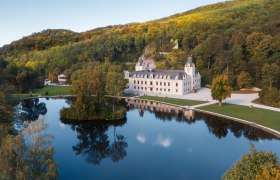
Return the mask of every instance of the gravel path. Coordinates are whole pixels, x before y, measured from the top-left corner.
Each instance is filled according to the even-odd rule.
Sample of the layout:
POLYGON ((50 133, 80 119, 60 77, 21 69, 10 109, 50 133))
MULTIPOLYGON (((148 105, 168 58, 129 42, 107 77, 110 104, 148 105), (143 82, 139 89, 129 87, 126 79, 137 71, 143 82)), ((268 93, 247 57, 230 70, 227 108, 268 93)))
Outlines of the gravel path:
MULTIPOLYGON (((203 101, 208 101, 207 103, 201 104, 195 106, 191 106, 195 108, 209 105, 217 103, 217 101, 216 100, 212 100, 211 94, 211 90, 207 88, 202 88, 196 93, 190 93, 186 95, 181 96, 175 95, 158 94, 152 93, 147 93, 147 95, 154 96, 166 97, 182 99, 194 100, 203 101)), ((227 98, 224 102, 227 103, 239 105, 249 106, 276 111, 280 112, 280 108, 277 108, 263 105, 252 103, 252 101, 258 98, 258 93, 255 93, 251 94, 233 94, 232 93, 231 98, 227 98)))

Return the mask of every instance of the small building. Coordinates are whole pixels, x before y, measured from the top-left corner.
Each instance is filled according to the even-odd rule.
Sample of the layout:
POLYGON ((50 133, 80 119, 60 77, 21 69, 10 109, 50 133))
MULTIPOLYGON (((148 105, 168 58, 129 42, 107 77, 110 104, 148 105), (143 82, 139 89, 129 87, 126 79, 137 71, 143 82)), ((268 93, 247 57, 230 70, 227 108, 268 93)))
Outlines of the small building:
POLYGON ((67 80, 68 78, 65 74, 61 74, 59 75, 58 76, 58 83, 61 85, 63 85, 67 84, 67 80))
POLYGON ((46 79, 44 81, 44 86, 47 86, 52 84, 52 82, 50 80, 46 79))
POLYGON ((136 71, 132 72, 125 72, 125 76, 129 81, 128 86, 128 90, 135 93, 151 93, 171 95, 184 95, 193 92, 201 87, 201 77, 198 71, 197 73, 191 56, 189 56, 187 61, 184 67, 184 70, 156 70, 156 66, 155 62, 150 60, 146 61, 143 57, 140 57, 135 67, 136 71))

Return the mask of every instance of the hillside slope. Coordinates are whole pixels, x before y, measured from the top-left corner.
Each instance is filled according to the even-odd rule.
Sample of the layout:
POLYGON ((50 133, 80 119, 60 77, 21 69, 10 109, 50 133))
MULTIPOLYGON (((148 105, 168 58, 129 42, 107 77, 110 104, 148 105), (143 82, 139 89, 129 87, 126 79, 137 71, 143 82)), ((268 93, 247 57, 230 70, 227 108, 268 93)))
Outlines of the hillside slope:
POLYGON ((265 63, 269 64, 274 63, 280 64, 279 60, 280 58, 280 0, 234 0, 228 2, 216 4, 199 8, 169 17, 144 23, 138 23, 100 28, 81 33, 76 33, 64 30, 49 30, 29 36, 5 46, 0 49, 0 55, 5 59, 19 67, 25 66, 30 68, 45 75, 50 74, 59 73, 65 70, 72 72, 80 68, 84 64, 92 61, 121 63, 128 62, 135 62, 141 54, 147 45, 154 47, 155 58, 158 62, 158 67, 163 69, 168 68, 172 69, 181 68, 188 54, 192 54, 196 62, 197 66, 203 77, 203 82, 208 84, 214 75, 227 71, 231 74, 232 85, 236 86, 237 75, 242 71, 248 72, 253 78, 256 85, 261 84, 261 80, 262 68, 265 63), (169 39, 179 39, 180 50, 173 50, 169 39), (156 54, 161 51, 171 51, 170 55, 162 56, 156 54))

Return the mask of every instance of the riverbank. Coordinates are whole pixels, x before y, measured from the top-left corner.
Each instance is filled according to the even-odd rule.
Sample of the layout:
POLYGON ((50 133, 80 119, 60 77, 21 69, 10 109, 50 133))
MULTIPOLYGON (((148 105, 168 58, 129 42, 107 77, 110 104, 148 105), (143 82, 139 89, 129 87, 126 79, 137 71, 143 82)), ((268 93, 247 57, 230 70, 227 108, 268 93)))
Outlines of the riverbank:
POLYGON ((204 112, 209 112, 215 114, 213 115, 217 115, 236 120, 237 119, 242 121, 242 122, 246 121, 250 123, 248 124, 261 125, 257 127, 259 127, 263 126, 277 131, 280 136, 280 112, 264 109, 239 105, 229 104, 223 104, 222 106, 218 106, 214 104, 215 105, 210 105, 197 108, 196 110, 204 112))
POLYGON ((142 96, 138 97, 139 99, 146 100, 150 100, 154 101, 163 102, 171 104, 175 104, 181 106, 193 106, 206 103, 206 101, 200 101, 192 100, 180 99, 164 97, 152 96, 142 96))
POLYGON ((31 92, 33 93, 15 93, 11 95, 11 99, 13 100, 20 99, 30 98, 43 97, 49 97, 66 96, 70 96, 70 90, 71 86, 45 86, 44 88, 40 89, 36 89, 31 92))
MULTIPOLYGON (((235 120, 239 120, 243 123, 245 122, 250 125, 254 125, 256 127, 264 129, 267 128, 266 131, 273 132, 270 130, 274 130, 273 134, 278 134, 278 137, 280 137, 280 112, 268 109, 264 109, 257 107, 259 106, 238 105, 227 103, 221 106, 217 106, 215 101, 201 101, 173 98, 168 97, 168 98, 164 97, 148 96, 140 96, 138 97, 122 97, 122 99, 132 98, 133 99, 145 100, 150 101, 163 103, 189 109, 195 109, 195 110, 223 117, 235 120)), ((58 98, 63 98, 71 96, 69 95, 61 95, 57 96, 47 96, 53 99, 53 97, 58 98)), ((27 98, 32 98, 31 96, 27 98)))
POLYGON ((194 109, 198 111, 218 116, 230 119, 244 123, 255 127, 260 128, 275 135, 280 138, 280 112, 272 110, 259 108, 258 107, 243 105, 238 105, 226 103, 221 106, 217 106, 216 101, 211 101, 191 106, 187 105, 182 105, 182 102, 188 101, 186 99, 182 99, 178 100, 178 99, 167 98, 168 102, 164 101, 164 97, 158 98, 160 97, 150 97, 147 99, 146 95, 135 98, 141 100, 145 100, 163 103, 189 109, 194 109))

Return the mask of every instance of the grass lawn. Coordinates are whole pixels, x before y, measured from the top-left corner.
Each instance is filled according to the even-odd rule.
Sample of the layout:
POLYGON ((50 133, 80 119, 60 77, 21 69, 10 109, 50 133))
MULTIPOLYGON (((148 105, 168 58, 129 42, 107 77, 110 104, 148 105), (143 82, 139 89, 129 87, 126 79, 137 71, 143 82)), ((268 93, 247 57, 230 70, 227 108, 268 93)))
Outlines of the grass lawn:
POLYGON ((19 93, 12 94, 12 98, 15 99, 21 98, 34 97, 42 96, 46 96, 46 91, 47 93, 48 91, 48 95, 47 96, 55 96, 66 95, 70 95, 70 87, 68 86, 45 86, 44 88, 40 89, 36 89, 32 91, 32 96, 28 93, 25 94, 19 93))
POLYGON ((152 96, 140 96, 139 99, 142 99, 151 100, 163 102, 173 104, 184 106, 191 106, 200 104, 205 103, 207 102, 205 101, 199 101, 191 100, 179 99, 162 97, 152 96))
POLYGON ((217 113, 229 116, 246 120, 252 122, 274 129, 278 131, 280 131, 280 112, 257 108, 251 108, 247 106, 236 105, 228 104, 223 104, 221 107, 216 105, 211 105, 197 108, 199 109, 217 113))

